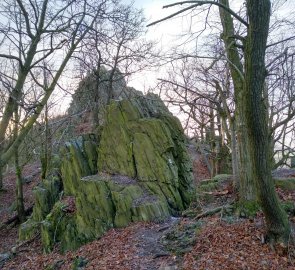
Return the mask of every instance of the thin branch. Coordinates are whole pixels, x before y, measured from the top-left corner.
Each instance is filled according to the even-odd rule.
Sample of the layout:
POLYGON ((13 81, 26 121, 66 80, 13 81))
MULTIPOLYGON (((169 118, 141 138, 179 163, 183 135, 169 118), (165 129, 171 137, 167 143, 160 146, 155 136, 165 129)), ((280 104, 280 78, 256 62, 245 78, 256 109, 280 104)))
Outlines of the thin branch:
POLYGON ((272 46, 274 46, 287 41, 295 39, 295 36, 293 36, 288 38, 287 38, 274 43, 267 45, 266 48, 268 48, 272 46))
POLYGON ((22 64, 22 62, 20 58, 16 56, 3 54, 0 54, 0 58, 5 58, 14 60, 18 61, 21 66, 22 64))
POLYGON ((17 0, 17 2, 24 16, 25 21, 26 25, 27 32, 28 36, 32 39, 34 38, 34 36, 31 31, 29 19, 28 13, 25 8, 21 0, 17 0))
POLYGON ((154 25, 169 19, 178 15, 188 10, 201 6, 205 4, 209 4, 218 6, 222 8, 229 13, 239 21, 247 27, 250 25, 242 18, 231 9, 228 7, 218 2, 212 1, 181 1, 183 2, 178 2, 171 4, 163 6, 163 8, 167 8, 172 7, 177 5, 190 4, 194 4, 186 8, 180 10, 168 16, 156 21, 151 23, 146 26, 148 27, 154 25))

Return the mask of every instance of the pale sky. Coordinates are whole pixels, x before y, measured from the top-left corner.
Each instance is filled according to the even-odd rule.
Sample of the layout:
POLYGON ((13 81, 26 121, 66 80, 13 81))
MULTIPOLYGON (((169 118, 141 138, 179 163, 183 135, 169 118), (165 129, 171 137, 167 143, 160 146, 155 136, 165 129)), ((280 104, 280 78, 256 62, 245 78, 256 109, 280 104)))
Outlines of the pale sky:
MULTIPOLYGON (((159 45, 164 51, 168 51, 171 46, 175 45, 178 37, 179 39, 179 34, 188 32, 193 20, 193 32, 197 27, 202 28, 205 20, 206 12, 202 12, 204 13, 198 14, 192 20, 191 16, 180 16, 177 18, 173 18, 148 28, 146 36, 147 39, 154 39, 158 41, 159 45)), ((163 9, 162 7, 165 5, 177 2, 177 0, 134 0, 134 5, 138 8, 143 9, 145 17, 149 23, 167 16, 180 9, 181 9, 181 5, 174 8, 169 8, 163 9)), ((272 0, 273 8, 272 7, 273 13, 271 19, 273 21, 277 21, 283 18, 289 19, 293 23, 295 19, 294 11, 295 9, 295 0, 272 0)), ((132 77, 128 84, 142 91, 146 91, 150 87, 155 86, 156 79, 162 73, 158 71, 159 72, 147 72, 144 74, 139 74, 132 77)), ((243 6, 244 0, 230 0, 230 6, 234 11, 238 11, 243 6)), ((215 7, 215 13, 213 8, 211 8, 210 15, 211 19, 218 21, 218 15, 215 7)), ((290 31, 294 32, 294 24, 290 25, 290 31)), ((283 35, 293 35, 287 31, 283 35)), ((130 3, 130 0, 123 0, 124 3, 130 3)), ((272 37, 268 38, 271 42, 272 37)), ((278 34, 282 35, 281 32, 278 34)))
MULTIPOLYGON (((160 23, 155 26, 147 28, 146 38, 150 40, 156 40, 158 43, 158 47, 164 51, 168 51, 176 41, 180 33, 187 32, 193 20, 194 23, 193 30, 198 29, 198 24, 194 22, 199 22, 203 25, 205 20, 206 12, 204 12, 193 17, 191 22, 191 16, 181 16, 160 23)), ((175 11, 180 9, 180 6, 173 8, 163 9, 162 7, 165 5, 178 2, 174 0, 134 0, 134 6, 143 10, 148 23, 155 21, 169 15, 175 11)), ((161 70, 153 71, 146 71, 133 75, 128 81, 128 85, 134 87, 138 90, 145 92, 151 87, 156 86, 157 78, 165 76, 165 70, 163 67, 161 70)), ((295 0, 275 0, 278 2, 285 3, 282 8, 283 12, 278 13, 281 15, 295 8, 295 0)), ((240 8, 243 1, 239 0, 232 0, 230 3, 232 9, 237 10, 240 8)), ((211 19, 218 20, 218 14, 211 9, 210 13, 211 19)), ((122 0, 123 3, 129 4, 132 0, 122 0)))
MULTIPOLYGON (((186 32, 190 24, 190 16, 182 16, 179 18, 173 18, 162 22, 154 26, 147 28, 147 32, 146 37, 149 40, 156 40, 158 44, 158 48, 163 52, 167 52, 176 42, 179 37, 180 33, 186 32)), ((179 7, 169 8, 163 9, 162 6, 173 3, 177 1, 169 0, 135 0, 134 3, 135 7, 143 9, 147 22, 148 23, 161 19, 171 14, 179 9, 179 7)), ((144 72, 141 74, 136 74, 131 77, 128 83, 128 85, 135 87, 136 89, 144 92, 148 90, 149 87, 153 87, 156 83, 157 78, 161 75, 165 76, 164 75, 164 69, 153 72, 144 72)), ((123 0, 124 3, 131 3, 127 0, 123 0)))

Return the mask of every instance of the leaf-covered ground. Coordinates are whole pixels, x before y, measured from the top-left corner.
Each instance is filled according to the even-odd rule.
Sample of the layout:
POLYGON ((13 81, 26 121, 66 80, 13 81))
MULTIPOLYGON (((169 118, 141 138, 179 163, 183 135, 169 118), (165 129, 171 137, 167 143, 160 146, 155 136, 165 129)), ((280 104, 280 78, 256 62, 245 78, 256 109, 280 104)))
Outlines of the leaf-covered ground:
MULTIPOLYGON (((14 171, 11 169, 6 173, 3 185, 4 191, 0 191, 0 228, 2 223, 16 216, 16 205, 15 201, 16 195, 15 187, 16 179, 14 171)), ((40 163, 34 163, 32 164, 26 165, 23 169, 24 182, 23 186, 24 200, 25 209, 27 209, 33 205, 34 200, 32 191, 33 187, 37 185, 40 181, 40 163)), ((14 245, 17 239, 17 227, 13 227, 4 227, 0 229, 0 253, 5 252, 14 245)))
MULTIPOLYGON (((264 243, 265 228, 263 215, 259 213, 254 219, 242 219, 221 211, 212 216, 203 217, 199 219, 195 217, 206 208, 214 207, 231 202, 234 196, 231 192, 230 185, 225 184, 209 194, 213 199, 208 206, 204 201, 201 205, 204 209, 198 209, 196 215, 169 220, 164 223, 137 223, 123 229, 113 229, 107 232, 102 238, 85 245, 76 251, 59 254, 58 247, 50 254, 43 254, 39 236, 30 242, 17 244, 17 227, 4 227, 0 229, 0 253, 9 252, 12 246, 17 247, 15 255, 7 262, 2 269, 28 269, 32 270, 49 269, 71 269, 75 266, 80 267, 75 269, 96 269, 101 270, 106 269, 129 270, 138 269, 147 270, 160 269, 165 270, 182 269, 219 270, 232 270, 241 269, 258 270, 262 269, 287 270, 295 269, 294 254, 294 248, 274 251, 269 245, 264 243)), ((2 193, 0 198, 2 210, 0 214, 1 221, 15 214, 3 210, 7 206, 11 205, 15 196, 11 193, 8 197, 7 192, 4 198, 2 193)), ((278 193, 282 201, 295 201, 295 192, 278 189, 278 193)), ((36 179, 29 183, 26 189, 27 204, 32 202, 30 188, 39 181, 36 179)), ((5 187, 13 188, 15 180, 9 173, 5 180, 5 187)), ((294 216, 290 218, 294 231, 294 216)), ((203 168, 202 173, 206 174, 203 168)))
POLYGON ((183 268, 188 270, 193 269, 229 269, 233 270, 237 269, 258 270, 262 269, 269 270, 278 270, 282 269, 287 270, 295 269, 295 262, 288 252, 284 254, 279 255, 274 251, 267 244, 263 244, 264 240, 264 231, 263 220, 262 217, 252 220, 254 221, 245 220, 232 224, 223 221, 218 218, 214 218, 210 219, 197 238, 197 240, 192 252, 185 255, 184 258, 183 268))

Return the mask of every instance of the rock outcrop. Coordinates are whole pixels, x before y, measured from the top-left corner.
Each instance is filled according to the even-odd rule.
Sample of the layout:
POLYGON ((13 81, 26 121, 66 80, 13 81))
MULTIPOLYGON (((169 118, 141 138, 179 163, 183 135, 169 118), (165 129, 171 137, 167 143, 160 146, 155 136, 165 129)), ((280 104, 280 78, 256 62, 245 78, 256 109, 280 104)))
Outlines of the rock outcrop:
MULTIPOLYGON (((79 84, 73 95, 73 98, 68 110, 68 114, 78 114, 84 111, 93 111, 94 107, 104 108, 108 102, 110 77, 112 72, 111 70, 108 70, 102 65, 98 73, 94 71, 86 76, 79 84)), ((132 98, 137 95, 140 95, 141 92, 136 90, 132 87, 128 87, 123 74, 117 69, 114 74, 112 79, 113 99, 120 100, 132 98)))
POLYGON ((191 162, 186 149, 186 140, 179 120, 172 115, 156 95, 150 94, 129 100, 114 101, 107 107, 106 120, 99 134, 91 135, 84 135, 67 143, 60 151, 60 161, 55 172, 46 179, 35 191, 36 204, 31 219, 22 225, 20 229, 20 239, 26 239, 31 238, 35 231, 41 228, 42 243, 45 251, 50 251, 58 241, 63 251, 75 249, 84 243, 99 237, 110 228, 127 226, 130 222, 141 221, 163 220, 172 215, 176 215, 187 207, 190 202, 191 194, 192 173, 191 162))

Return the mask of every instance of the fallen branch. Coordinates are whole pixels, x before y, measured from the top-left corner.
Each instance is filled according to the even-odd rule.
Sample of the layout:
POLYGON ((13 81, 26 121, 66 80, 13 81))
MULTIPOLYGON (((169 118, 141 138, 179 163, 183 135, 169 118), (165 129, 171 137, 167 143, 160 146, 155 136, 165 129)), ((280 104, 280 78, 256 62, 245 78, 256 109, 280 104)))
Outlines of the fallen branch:
POLYGON ((25 245, 27 245, 34 241, 36 238, 40 236, 40 233, 39 232, 37 233, 36 234, 32 236, 33 237, 29 239, 21 242, 12 248, 13 253, 16 253, 18 251, 18 252, 22 252, 26 250, 23 249, 23 250, 17 250, 21 247, 25 245))
POLYGON ((226 209, 231 208, 232 208, 232 205, 226 205, 222 206, 206 211, 198 215, 194 218, 194 220, 209 216, 211 216, 226 209))
POLYGON ((223 190, 225 191, 219 191, 209 192, 205 192, 205 191, 201 193, 206 194, 217 196, 220 196, 229 194, 229 191, 227 190, 223 190))
MULTIPOLYGON (((18 221, 19 219, 19 218, 18 214, 14 216, 7 220, 8 221, 3 222, 0 228, 1 228, 5 225, 9 225, 13 223, 18 221)), ((31 206, 25 210, 25 214, 26 216, 32 213, 33 207, 33 205, 31 206)))

